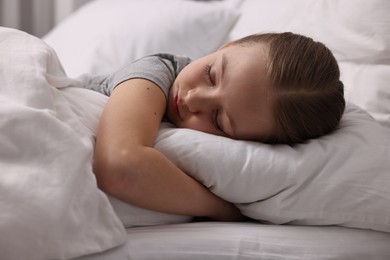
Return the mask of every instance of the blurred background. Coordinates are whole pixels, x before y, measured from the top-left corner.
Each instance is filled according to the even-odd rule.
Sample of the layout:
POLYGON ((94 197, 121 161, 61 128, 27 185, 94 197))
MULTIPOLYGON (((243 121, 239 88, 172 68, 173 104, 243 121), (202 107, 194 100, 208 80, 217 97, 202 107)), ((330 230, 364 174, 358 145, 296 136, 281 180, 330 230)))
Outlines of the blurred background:
POLYGON ((63 19, 69 14, 90 0, 0 0, 0 26, 15 28, 25 31, 38 37, 42 37, 56 24, 63 19))

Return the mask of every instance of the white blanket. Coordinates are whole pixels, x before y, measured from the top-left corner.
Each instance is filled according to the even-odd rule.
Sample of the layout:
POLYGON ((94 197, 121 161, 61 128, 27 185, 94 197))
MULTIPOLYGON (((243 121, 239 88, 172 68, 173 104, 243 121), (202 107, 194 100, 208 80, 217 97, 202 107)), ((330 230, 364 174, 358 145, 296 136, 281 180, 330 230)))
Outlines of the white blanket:
POLYGON ((67 78, 53 50, 42 41, 34 37, 18 31, 0 27, 0 235, 0 259, 66 259, 101 251, 120 245, 125 241, 125 231, 122 224, 115 214, 107 198, 96 186, 96 181, 91 168, 93 141, 90 131, 78 118, 79 111, 72 109, 61 89, 79 82, 67 78))

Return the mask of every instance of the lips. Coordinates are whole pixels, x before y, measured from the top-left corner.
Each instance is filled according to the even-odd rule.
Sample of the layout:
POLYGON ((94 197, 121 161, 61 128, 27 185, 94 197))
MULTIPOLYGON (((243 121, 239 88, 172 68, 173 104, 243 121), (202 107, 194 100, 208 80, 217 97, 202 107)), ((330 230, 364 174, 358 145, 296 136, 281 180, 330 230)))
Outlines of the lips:
POLYGON ((174 103, 175 109, 179 117, 181 118, 179 107, 179 103, 178 94, 176 94, 174 98, 174 103))

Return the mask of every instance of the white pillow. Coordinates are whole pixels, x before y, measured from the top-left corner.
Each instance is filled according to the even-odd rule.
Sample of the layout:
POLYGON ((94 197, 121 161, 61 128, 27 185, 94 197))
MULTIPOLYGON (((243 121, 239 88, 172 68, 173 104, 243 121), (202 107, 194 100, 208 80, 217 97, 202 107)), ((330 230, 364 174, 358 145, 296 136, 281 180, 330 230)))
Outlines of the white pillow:
POLYGON ((68 75, 72 78, 84 73, 103 74, 111 72, 140 57, 160 52, 165 52, 188 56, 194 59, 198 58, 220 47, 238 18, 238 14, 230 5, 219 2, 212 2, 208 3, 191 1, 177 0, 164 1, 156 0, 146 0, 142 1, 130 0, 97 0, 89 3, 71 15, 46 35, 43 39, 55 49, 68 75))
POLYGON ((323 42, 332 50, 339 61, 374 63, 385 63, 390 64, 390 1, 386 0, 360 0, 348 1, 326 0, 293 0, 244 0, 240 8, 241 14, 240 20, 232 31, 231 37, 234 39, 251 34, 261 32, 290 31, 310 36, 319 41, 323 42))
POLYGON ((345 89, 345 95, 346 99, 358 105, 370 113, 377 121, 390 130, 390 88, 389 84, 390 80, 390 65, 382 64, 370 64, 346 62, 339 62, 341 73, 341 78, 344 83, 345 89))
POLYGON ((361 109, 349 103, 342 119, 340 129, 329 135, 296 146, 280 145, 270 145, 259 143, 233 140, 188 129, 165 128, 160 131, 155 147, 186 172, 201 182, 217 195, 229 201, 236 203, 245 215, 258 220, 281 224, 290 223, 304 225, 338 225, 390 232, 390 131, 380 125, 361 109))

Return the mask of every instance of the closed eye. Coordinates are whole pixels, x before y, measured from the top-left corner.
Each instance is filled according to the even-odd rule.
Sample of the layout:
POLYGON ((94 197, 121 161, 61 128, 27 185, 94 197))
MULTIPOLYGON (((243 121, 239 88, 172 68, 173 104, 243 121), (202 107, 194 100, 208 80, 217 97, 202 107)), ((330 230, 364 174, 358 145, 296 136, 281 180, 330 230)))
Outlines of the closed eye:
POLYGON ((211 86, 214 86, 215 84, 215 83, 211 74, 212 65, 211 64, 207 64, 205 69, 206 73, 206 76, 208 81, 211 86))
POLYGON ((212 115, 212 122, 214 126, 214 127, 216 130, 224 132, 223 129, 220 124, 218 118, 219 110, 216 109, 216 111, 215 109, 212 115))

